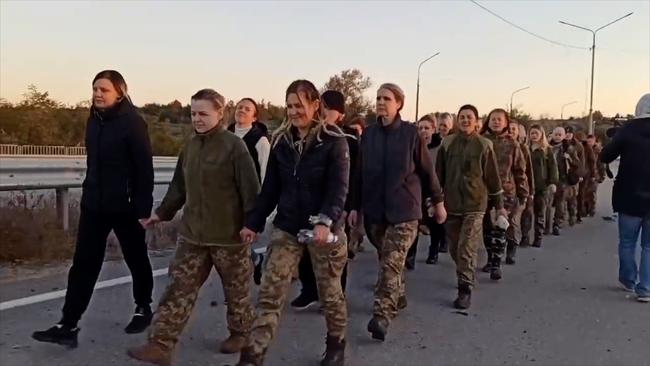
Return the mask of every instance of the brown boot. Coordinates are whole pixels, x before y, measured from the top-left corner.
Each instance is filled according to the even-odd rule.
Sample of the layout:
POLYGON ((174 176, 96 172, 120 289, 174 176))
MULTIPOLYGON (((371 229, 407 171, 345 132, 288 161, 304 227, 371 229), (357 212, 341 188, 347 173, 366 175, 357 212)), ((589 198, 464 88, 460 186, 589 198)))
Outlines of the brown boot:
POLYGON ((220 348, 220 352, 226 354, 231 354, 238 353, 246 346, 247 338, 244 334, 232 333, 226 340, 221 343, 220 348))
POLYGON ((324 357, 321 362, 320 366, 344 366, 344 361, 345 359, 344 354, 346 343, 345 339, 341 339, 328 335, 326 342, 326 349, 324 357))
POLYGON ((264 354, 255 354, 251 347, 246 347, 241 350, 240 359, 236 366, 262 366, 264 354))
POLYGON ((140 361, 146 362, 157 365, 162 366, 171 366, 172 352, 168 349, 162 345, 157 343, 150 342, 145 345, 128 349, 127 353, 130 357, 140 361))

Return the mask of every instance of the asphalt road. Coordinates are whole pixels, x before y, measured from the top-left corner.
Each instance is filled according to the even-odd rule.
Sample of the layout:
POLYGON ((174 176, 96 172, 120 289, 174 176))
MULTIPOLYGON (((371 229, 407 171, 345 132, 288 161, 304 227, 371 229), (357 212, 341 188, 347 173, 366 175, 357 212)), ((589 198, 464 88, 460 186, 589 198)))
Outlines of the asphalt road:
MULTIPOLYGON (((479 284, 474 293, 472 308, 464 315, 450 307, 456 293, 454 267, 448 255, 442 254, 440 264, 433 266, 424 264, 426 245, 420 245, 420 255, 416 270, 407 274, 408 306, 391 325, 386 343, 371 341, 365 327, 372 311, 372 288, 376 278, 376 256, 372 249, 360 254, 350 265, 348 304, 350 312, 347 357, 349 365, 650 365, 650 304, 637 303, 632 295, 617 288, 616 224, 600 218, 611 214, 609 202, 611 182, 601 186, 597 216, 574 228, 566 229, 561 237, 547 237, 541 249, 530 248, 519 250, 517 265, 504 267, 504 280, 497 283, 490 281, 487 274, 479 272, 479 284)), ((141 365, 125 356, 125 348, 145 342, 145 335, 127 335, 122 331, 133 310, 130 283, 96 290, 88 311, 81 322, 80 345, 75 351, 33 341, 29 336, 33 331, 47 328, 59 319, 62 298, 0 311, 0 365, 141 365)), ((227 336, 223 296, 218 278, 213 275, 203 288, 193 315, 179 344, 176 365, 233 365, 238 356, 218 354, 217 342, 227 336)), ((286 309, 277 335, 268 352, 267 365, 317 365, 324 350, 325 329, 323 316, 314 308, 302 312, 286 309)), ((49 269, 44 275, 2 282, 0 303, 65 288, 65 273, 49 269)), ((129 275, 122 262, 107 262, 102 273, 102 280, 129 275)), ((154 298, 158 299, 168 280, 163 276, 156 277, 154 298)), ((153 258, 155 269, 165 268, 169 255, 153 258)), ((292 286, 295 295, 299 285, 292 286)))

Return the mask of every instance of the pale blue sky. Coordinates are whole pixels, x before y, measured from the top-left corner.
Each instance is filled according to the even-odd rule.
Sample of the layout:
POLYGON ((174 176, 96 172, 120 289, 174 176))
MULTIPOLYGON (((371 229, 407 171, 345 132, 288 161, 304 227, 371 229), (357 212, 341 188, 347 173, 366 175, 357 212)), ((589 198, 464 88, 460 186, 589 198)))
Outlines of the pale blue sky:
MULTIPOLYGON (((139 105, 149 102, 165 103, 178 99, 185 103, 196 90, 206 87, 215 88, 231 100, 246 96, 283 103, 285 87, 296 78, 308 78, 320 87, 329 76, 348 68, 359 68, 375 82, 370 97, 380 83, 390 81, 401 85, 406 93, 405 118, 414 118, 417 68, 419 62, 437 51, 442 53, 423 66, 421 78, 420 113, 436 110, 456 111, 461 104, 474 103, 482 114, 492 108, 506 106, 513 90, 526 86, 532 87, 515 96, 515 105, 537 116, 542 113, 559 116, 562 104, 576 100, 576 104, 565 108, 565 115, 581 115, 584 109, 590 68, 590 51, 555 46, 513 28, 468 1, 328 1, 250 1, 228 2, 206 1, 187 2, 175 1, 110 2, 88 1, 0 1, 0 97, 17 102, 31 82, 60 100, 72 104, 89 97, 91 80, 98 70, 109 68, 120 70, 127 80, 133 100, 139 105)), ((480 1, 483 5, 531 31, 560 42, 587 47, 591 46, 591 33, 558 24, 561 19, 587 27, 596 28, 633 10, 634 15, 599 32, 597 42, 594 108, 607 114, 632 113, 639 97, 650 90, 650 1, 480 1)))

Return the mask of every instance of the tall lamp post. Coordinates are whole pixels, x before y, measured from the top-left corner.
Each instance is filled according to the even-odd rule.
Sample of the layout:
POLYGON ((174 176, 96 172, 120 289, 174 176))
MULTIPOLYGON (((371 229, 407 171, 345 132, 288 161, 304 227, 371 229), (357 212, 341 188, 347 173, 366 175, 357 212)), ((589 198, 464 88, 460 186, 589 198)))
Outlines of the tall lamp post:
POLYGON ((577 101, 574 101, 567 103, 563 105, 562 104, 561 111, 561 120, 563 120, 563 112, 565 107, 573 104, 577 103, 577 101))
POLYGON ((595 52, 596 44, 596 33, 601 30, 633 14, 633 12, 627 14, 598 28, 594 30, 584 27, 566 22, 560 20, 559 23, 569 26, 588 31, 592 33, 592 43, 591 52, 592 54, 591 71, 590 103, 589 114, 588 120, 589 134, 593 134, 594 127, 593 122, 593 99, 594 77, 595 52))
POLYGON ((419 105, 419 100, 420 80, 420 72, 422 65, 431 59, 440 54, 440 52, 437 52, 431 56, 421 62, 418 67, 417 85, 416 98, 416 104, 415 121, 419 120, 418 119, 419 105))
POLYGON ((512 92, 510 100, 510 116, 512 116, 513 106, 513 98, 515 94, 522 91, 530 88, 530 86, 526 86, 528 87, 521 88, 516 90, 512 92))

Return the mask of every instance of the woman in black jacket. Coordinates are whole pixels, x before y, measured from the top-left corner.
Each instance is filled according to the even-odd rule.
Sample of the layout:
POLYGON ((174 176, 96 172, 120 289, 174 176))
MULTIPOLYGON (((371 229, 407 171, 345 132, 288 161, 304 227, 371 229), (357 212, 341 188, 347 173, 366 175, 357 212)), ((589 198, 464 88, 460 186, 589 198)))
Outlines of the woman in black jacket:
POLYGON ((81 209, 75 255, 70 269, 62 319, 50 329, 33 333, 33 338, 39 341, 56 343, 76 348, 79 329, 77 324, 88 305, 103 263, 107 236, 112 229, 118 238, 125 261, 133 276, 133 294, 136 304, 135 314, 125 330, 126 334, 143 332, 151 322, 152 313, 150 307, 153 284, 152 268, 148 256, 144 229, 139 221, 150 217, 152 207, 153 175, 152 153, 146 125, 129 99, 125 80, 116 70, 104 70, 93 79, 93 101, 86 129, 87 171, 82 190, 81 209))
POLYGON ((253 326, 248 345, 242 352, 239 365, 261 365, 268 346, 274 336, 289 289, 291 278, 304 252, 308 250, 314 269, 320 298, 324 309, 328 332, 326 353, 320 365, 326 366, 343 365, 347 322, 346 302, 341 287, 341 277, 347 258, 347 248, 337 224, 342 214, 348 189, 349 169, 349 150, 344 134, 337 126, 328 125, 316 120, 320 106, 319 93, 313 84, 306 80, 296 80, 287 88, 286 95, 288 120, 278 129, 272 140, 272 148, 263 185, 254 210, 247 215, 245 227, 241 231, 242 241, 251 244, 257 233, 263 231, 267 218, 277 206, 268 252, 268 257, 258 296, 258 316, 253 326), (304 240, 303 230, 313 230, 313 240, 304 240), (338 240, 334 240, 332 234, 338 235, 338 240))

